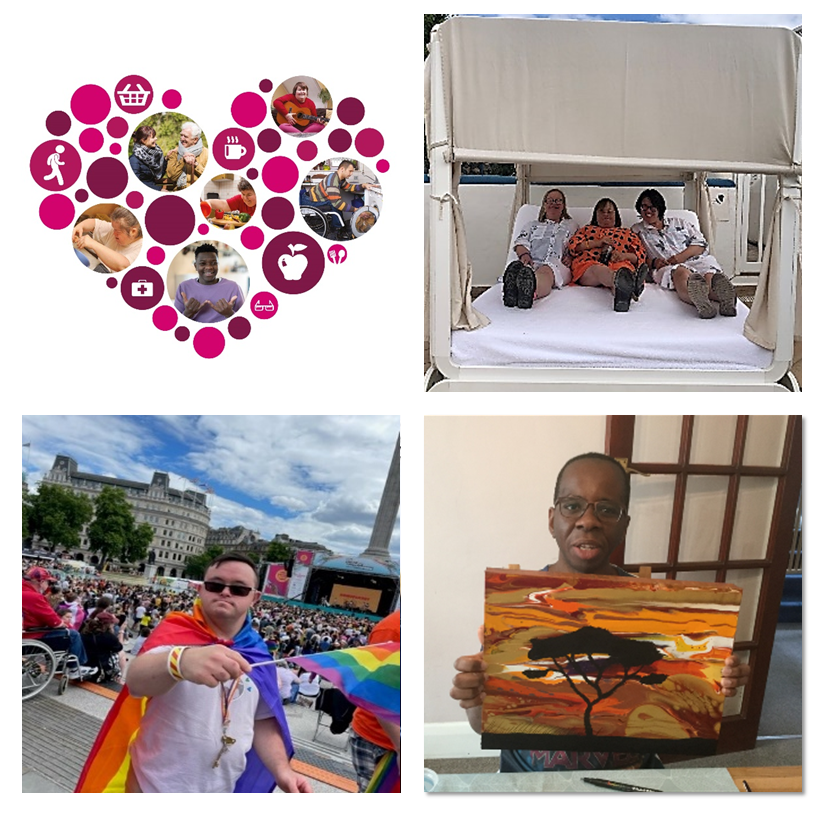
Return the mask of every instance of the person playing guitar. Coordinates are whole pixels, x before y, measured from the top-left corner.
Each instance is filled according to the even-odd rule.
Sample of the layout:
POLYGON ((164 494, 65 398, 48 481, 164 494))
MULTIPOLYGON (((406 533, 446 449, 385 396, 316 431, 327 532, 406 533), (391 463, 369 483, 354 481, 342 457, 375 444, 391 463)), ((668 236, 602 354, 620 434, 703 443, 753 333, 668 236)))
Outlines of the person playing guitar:
POLYGON ((313 133, 321 131, 327 123, 325 116, 318 116, 314 102, 308 97, 308 86, 301 81, 296 83, 291 94, 287 94, 272 101, 273 113, 280 130, 291 134, 306 133, 313 133))

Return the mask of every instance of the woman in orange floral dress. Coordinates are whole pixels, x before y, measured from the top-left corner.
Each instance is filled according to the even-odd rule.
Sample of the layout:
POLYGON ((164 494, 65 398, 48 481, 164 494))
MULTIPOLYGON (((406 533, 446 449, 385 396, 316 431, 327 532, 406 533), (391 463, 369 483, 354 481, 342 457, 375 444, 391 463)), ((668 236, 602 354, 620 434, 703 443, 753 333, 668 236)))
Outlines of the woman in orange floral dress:
POLYGON ((612 290, 614 297, 614 311, 628 312, 631 299, 637 301, 643 290, 647 268, 644 264, 646 255, 644 246, 638 237, 630 230, 621 226, 621 217, 615 202, 605 197, 596 204, 590 226, 581 227, 569 241, 568 249, 572 259, 571 269, 573 282, 585 286, 603 286, 612 290))

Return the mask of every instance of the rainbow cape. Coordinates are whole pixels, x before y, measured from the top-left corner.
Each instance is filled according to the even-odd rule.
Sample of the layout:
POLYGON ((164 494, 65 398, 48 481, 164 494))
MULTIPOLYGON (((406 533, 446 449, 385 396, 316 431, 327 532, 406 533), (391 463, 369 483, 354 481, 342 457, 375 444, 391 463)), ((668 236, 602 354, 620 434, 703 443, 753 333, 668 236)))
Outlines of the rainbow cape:
MULTIPOLYGON (((153 699, 132 697, 125 685, 119 694, 101 728, 78 781, 75 793, 124 792, 130 764, 129 745, 136 736, 146 707, 153 699)), ((192 615, 179 612, 169 613, 148 638, 140 652, 164 645, 186 645, 190 646, 222 644, 238 652, 251 663, 270 658, 264 642, 251 626, 249 617, 232 642, 218 638, 206 622, 201 609, 201 603, 197 599, 192 615)), ((288 756, 293 756, 293 749, 278 687, 275 671, 270 669, 254 669, 250 674, 263 699, 268 703, 280 727, 288 756)), ((246 769, 237 782, 234 792, 251 793, 269 793, 276 786, 274 778, 252 749, 248 752, 246 769)))
POLYGON ((366 793, 400 793, 400 775, 399 766, 396 753, 389 751, 380 759, 376 765, 374 774, 366 789, 366 793))
POLYGON ((361 647, 330 651, 307 656, 289 657, 292 662, 331 681, 352 703, 396 724, 400 725, 400 644, 395 641, 361 647))

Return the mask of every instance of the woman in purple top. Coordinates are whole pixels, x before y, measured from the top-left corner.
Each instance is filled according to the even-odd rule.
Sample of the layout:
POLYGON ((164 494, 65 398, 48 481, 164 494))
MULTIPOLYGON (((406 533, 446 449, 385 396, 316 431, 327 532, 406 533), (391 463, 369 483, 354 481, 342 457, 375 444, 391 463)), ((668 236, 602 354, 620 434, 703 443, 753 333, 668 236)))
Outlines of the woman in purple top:
POLYGON ((231 316, 240 309, 244 301, 244 296, 237 283, 219 276, 217 248, 209 244, 202 244, 195 249, 194 266, 199 278, 186 280, 178 286, 175 299, 175 306, 177 310, 190 319, 203 323, 219 322, 231 316))

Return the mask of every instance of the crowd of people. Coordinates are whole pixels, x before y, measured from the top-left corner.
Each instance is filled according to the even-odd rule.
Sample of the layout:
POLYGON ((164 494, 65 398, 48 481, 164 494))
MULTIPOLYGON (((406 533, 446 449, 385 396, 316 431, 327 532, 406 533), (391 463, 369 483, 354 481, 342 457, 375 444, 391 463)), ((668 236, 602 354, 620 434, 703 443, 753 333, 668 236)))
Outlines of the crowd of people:
POLYGON ((551 189, 545 194, 537 218, 521 229, 513 249, 518 259, 508 264, 503 275, 503 301, 505 306, 530 309, 535 301, 568 284, 607 288, 612 292, 614 311, 627 312, 643 293, 646 280, 676 292, 680 300, 694 307, 701 319, 736 315, 736 292, 709 248, 706 239, 694 225, 681 218, 664 216, 667 208, 665 198, 655 189, 643 190, 634 206, 642 219, 631 228, 623 227, 618 207, 611 198, 603 198, 595 205, 590 224, 578 229, 567 209, 565 193, 559 189, 551 189))

